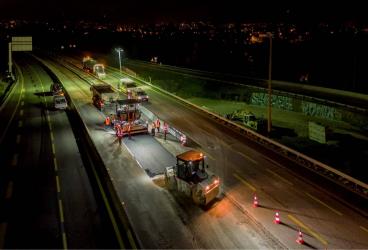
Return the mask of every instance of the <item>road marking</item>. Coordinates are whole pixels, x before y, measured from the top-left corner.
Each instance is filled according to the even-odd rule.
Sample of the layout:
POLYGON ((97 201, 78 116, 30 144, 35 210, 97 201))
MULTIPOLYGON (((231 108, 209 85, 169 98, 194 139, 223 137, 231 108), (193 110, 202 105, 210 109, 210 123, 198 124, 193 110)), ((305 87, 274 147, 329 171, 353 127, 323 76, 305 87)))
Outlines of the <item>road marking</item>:
POLYGON ((56 182, 57 191, 59 194, 61 190, 60 187, 59 177, 57 175, 55 176, 56 182))
POLYGON ((13 157, 11 164, 11 166, 16 166, 18 162, 18 154, 14 154, 13 157))
POLYGON ((21 102, 21 107, 25 106, 24 105, 24 101, 21 102))
MULTIPOLYGON (((96 179, 98 187, 102 195, 102 198, 106 206, 109 217, 112 223, 117 240, 121 249, 126 249, 126 248, 122 239, 120 231, 116 221, 114 217, 110 206, 108 201, 104 190, 103 190, 101 182, 95 169, 93 167, 92 169, 93 173, 96 179)), ((137 249, 137 247, 133 238, 130 238, 129 241, 133 249, 137 249)), ((129 227, 126 224, 126 222, 123 222, 123 226, 124 226, 126 232, 128 232, 130 231, 129 227)), ((129 237, 129 232, 128 234, 129 237)))
POLYGON ((51 141, 53 144, 54 138, 53 133, 51 131, 50 134, 51 141))
POLYGON ((20 111, 20 116, 24 116, 23 115, 24 112, 22 108, 20 111))
POLYGON ((61 199, 58 200, 59 209, 59 213, 61 222, 64 223, 64 219, 63 208, 61 199))
POLYGON ((291 215, 288 215, 288 216, 291 220, 302 228, 304 228, 308 233, 312 235, 323 244, 326 246, 328 245, 328 242, 321 236, 317 233, 312 230, 307 226, 300 221, 298 219, 291 215))
POLYGON ((53 142, 52 145, 52 152, 55 156, 55 146, 53 142))
POLYGON ((63 248, 64 249, 68 249, 67 245, 67 241, 66 234, 64 231, 62 234, 63 248))
POLYGON ((323 205, 328 208, 335 213, 340 216, 344 215, 343 214, 330 206, 325 203, 312 195, 307 192, 304 193, 312 199, 323 205))
POLYGON ((256 189, 256 188, 251 185, 251 184, 246 181, 241 177, 237 174, 235 173, 232 175, 239 180, 244 184, 254 191, 255 193, 256 189))
POLYGON ((23 125, 23 121, 20 120, 18 123, 18 127, 21 128, 23 125))
POLYGON ((0 249, 4 249, 5 237, 7 229, 7 223, 3 222, 4 223, 0 223, 0 249))
POLYGON ((215 160, 215 159, 212 155, 207 152, 205 152, 205 156, 210 158, 211 160, 215 160))
POLYGON ((368 229, 362 226, 359 227, 364 231, 368 233, 368 229))
POLYGON ((241 152, 236 152, 238 153, 244 157, 251 161, 255 164, 258 164, 258 162, 254 160, 254 159, 247 155, 241 152))
POLYGON ((271 162, 276 165, 284 168, 284 166, 277 162, 265 156, 263 158, 271 162))
POLYGON ((54 159, 54 170, 57 171, 58 169, 56 158, 54 157, 53 161, 54 159))
POLYGON ((277 177, 283 181, 290 185, 293 185, 293 183, 289 181, 275 172, 267 168, 266 170, 270 173, 277 177))
POLYGON ((12 197, 13 191, 13 181, 10 181, 8 184, 7 188, 6 189, 5 199, 10 199, 12 197))
POLYGON ((21 139, 21 135, 19 133, 16 138, 16 144, 20 144, 21 139))
MULTIPOLYGON (((11 123, 12 123, 13 120, 19 106, 21 99, 21 97, 19 97, 15 108, 10 118, 8 121, 7 125, 1 136, 0 140, 0 144, 2 144, 2 142, 5 136, 6 135, 11 123)), ((24 82, 24 78, 22 73, 18 65, 16 64, 14 65, 17 67, 18 71, 20 74, 20 79, 22 86, 21 94, 22 94, 24 82)), ((11 94, 12 95, 13 91, 11 94)))

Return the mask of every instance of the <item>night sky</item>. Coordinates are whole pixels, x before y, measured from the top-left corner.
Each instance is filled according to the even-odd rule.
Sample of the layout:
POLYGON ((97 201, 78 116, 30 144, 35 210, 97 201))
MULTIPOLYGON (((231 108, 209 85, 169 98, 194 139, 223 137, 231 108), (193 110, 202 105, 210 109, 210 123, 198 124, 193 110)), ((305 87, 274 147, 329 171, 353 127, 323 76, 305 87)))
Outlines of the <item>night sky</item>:
POLYGON ((121 0, 88 0, 65 0, 61 1, 45 0, 0 0, 0 18, 15 18, 36 19, 40 20, 45 19, 65 20, 69 19, 76 20, 86 19, 93 20, 110 20, 126 22, 146 22, 202 20, 206 21, 285 21, 298 22, 333 21, 357 21, 366 22, 367 18, 366 9, 363 5, 364 1, 293 1, 287 2, 283 1, 241 0, 212 1, 208 0, 188 0, 184 1, 166 0, 131 0, 127 1, 121 0))

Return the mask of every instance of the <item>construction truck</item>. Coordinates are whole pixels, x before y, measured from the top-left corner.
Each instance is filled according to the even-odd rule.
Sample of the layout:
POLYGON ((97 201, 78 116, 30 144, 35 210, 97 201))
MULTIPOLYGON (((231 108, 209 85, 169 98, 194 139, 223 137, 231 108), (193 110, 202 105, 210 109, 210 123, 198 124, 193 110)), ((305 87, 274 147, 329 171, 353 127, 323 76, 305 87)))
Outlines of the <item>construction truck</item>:
POLYGON ((120 83, 118 85, 118 89, 123 92, 127 94, 128 98, 132 95, 131 94, 132 89, 136 88, 137 86, 135 82, 131 79, 127 77, 125 78, 120 79, 120 83))
POLYGON ((207 171, 208 165, 205 166, 205 157, 202 152, 194 150, 190 150, 176 156, 177 162, 175 166, 166 167, 165 172, 165 182, 169 190, 174 190, 184 194, 189 197, 191 197, 196 204, 203 206, 205 206, 216 198, 220 191, 220 180, 218 176, 211 174, 207 171))
POLYGON ((87 71, 89 73, 96 75, 97 77, 102 79, 103 78, 106 76, 105 69, 104 65, 89 57, 84 57, 82 62, 83 64, 83 70, 87 71))
POLYGON ((147 93, 142 89, 140 88, 135 88, 131 89, 131 98, 134 99, 138 100, 140 102, 147 102, 149 101, 149 97, 147 93))
POLYGON ((128 123, 130 126, 130 132, 131 134, 135 134, 148 133, 148 124, 144 121, 141 118, 141 112, 139 108, 139 101, 138 101, 134 99, 126 99, 122 100, 117 100, 116 103, 116 116, 118 120, 119 123, 123 129, 123 133, 126 133, 125 132, 124 128, 128 126, 128 123))
POLYGON ((267 127, 267 123, 265 119, 261 118, 257 118, 252 112, 244 110, 237 110, 227 115, 226 114, 226 118, 233 121, 239 122, 243 125, 255 131, 260 133, 264 133, 266 131, 267 127))
POLYGON ((106 84, 95 84, 90 87, 90 89, 92 93, 92 100, 94 105, 101 111, 108 106, 110 106, 117 101, 119 96, 118 92, 114 91, 111 86, 112 85, 106 84))

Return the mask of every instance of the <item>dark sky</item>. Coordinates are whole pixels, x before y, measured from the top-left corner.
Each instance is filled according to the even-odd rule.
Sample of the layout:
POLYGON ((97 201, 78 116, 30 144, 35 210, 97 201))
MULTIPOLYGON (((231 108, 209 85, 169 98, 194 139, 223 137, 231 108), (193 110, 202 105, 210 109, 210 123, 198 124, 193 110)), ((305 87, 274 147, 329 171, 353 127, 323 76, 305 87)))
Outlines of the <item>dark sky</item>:
POLYGON ((363 5, 364 1, 345 1, 338 0, 334 1, 316 0, 275 1, 253 0, 224 0, 220 1, 200 0, 178 0, 103 0, 61 0, 57 1, 53 0, 0 0, 0 18, 54 19, 89 19, 102 20, 104 16, 108 20, 140 22, 153 21, 180 21, 199 20, 222 21, 242 20, 249 21, 293 21, 306 22, 340 20, 350 20, 367 21, 366 9, 363 5))

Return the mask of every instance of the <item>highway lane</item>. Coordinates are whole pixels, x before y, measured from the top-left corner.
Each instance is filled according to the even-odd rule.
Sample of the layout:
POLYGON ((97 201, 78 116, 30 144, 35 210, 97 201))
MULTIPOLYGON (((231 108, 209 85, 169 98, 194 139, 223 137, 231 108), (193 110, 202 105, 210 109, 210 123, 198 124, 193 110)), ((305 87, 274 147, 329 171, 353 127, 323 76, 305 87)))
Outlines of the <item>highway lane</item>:
POLYGON ((196 206, 189 200, 175 199, 165 190, 153 184, 142 168, 161 168, 175 163, 174 157, 164 149, 157 151, 156 147, 161 147, 148 135, 134 136, 132 140, 125 138, 124 142, 131 152, 139 153, 133 156, 140 162, 142 167, 136 164, 124 147, 119 150, 114 134, 108 131, 104 131, 102 124, 105 116, 91 105, 91 96, 88 85, 58 66, 50 64, 52 69, 57 73, 77 105, 101 154, 113 180, 116 188, 127 210, 136 233, 143 243, 143 247, 150 248, 266 248, 280 244, 266 232, 261 230, 245 215, 226 198, 206 211, 196 206), (156 151, 157 155, 151 153, 156 151))
POLYGON ((5 131, 5 139, 1 144, 1 151, 6 158, 1 159, 2 167, 6 167, 9 180, 6 194, 5 196, 8 210, 3 213, 7 226, 6 234, 4 240, 4 248, 58 248, 62 247, 62 243, 59 222, 56 195, 56 187, 53 181, 55 177, 53 173, 51 153, 50 134, 48 130, 47 118, 44 108, 44 99, 40 96, 35 96, 34 93, 43 92, 41 83, 37 81, 36 76, 31 67, 26 62, 20 62, 20 67, 25 68, 25 75, 20 74, 20 80, 21 90, 20 99, 13 101, 12 96, 7 105, 9 109, 15 108, 17 113, 12 122, 8 117, 2 117, 2 121, 9 121, 9 130, 5 131))
POLYGON ((66 112, 52 109, 52 98, 48 90, 52 81, 48 74, 32 60, 22 57, 18 60, 22 71, 19 84, 15 89, 14 94, 0 114, 2 122, 10 119, 9 111, 15 108, 16 114, 10 123, 8 131, 0 130, 5 136, 1 144, 2 160, 2 171, 5 167, 8 180, 4 195, 5 209, 2 222, 3 228, 1 234, 5 248, 93 248, 113 246, 110 236, 106 237, 89 182, 66 112), (22 95, 18 92, 23 90, 22 95))
POLYGON ((165 167, 172 166, 176 164, 176 158, 169 152, 159 144, 156 140, 152 138, 152 135, 140 135, 138 136, 132 136, 132 139, 125 139, 123 140, 125 144, 130 151, 135 157, 140 166, 146 171, 148 175, 152 177, 159 174, 163 174, 165 167))
POLYGON ((299 247, 295 242, 298 228, 305 232, 307 241, 312 247, 353 248, 366 248, 368 243, 368 237, 366 229, 368 224, 367 219, 339 202, 333 197, 310 184, 308 180, 290 173, 279 163, 272 159, 267 157, 267 150, 263 150, 237 133, 215 122, 204 115, 180 103, 165 95, 146 88, 151 100, 150 109, 162 119, 167 121, 195 140, 210 157, 210 161, 216 173, 220 175, 225 183, 227 191, 236 202, 243 206, 285 244, 290 244, 292 248, 299 247), (249 208, 255 192, 260 196, 263 204, 261 209, 249 208), (285 225, 280 226, 273 223, 275 211, 281 211, 285 225))

